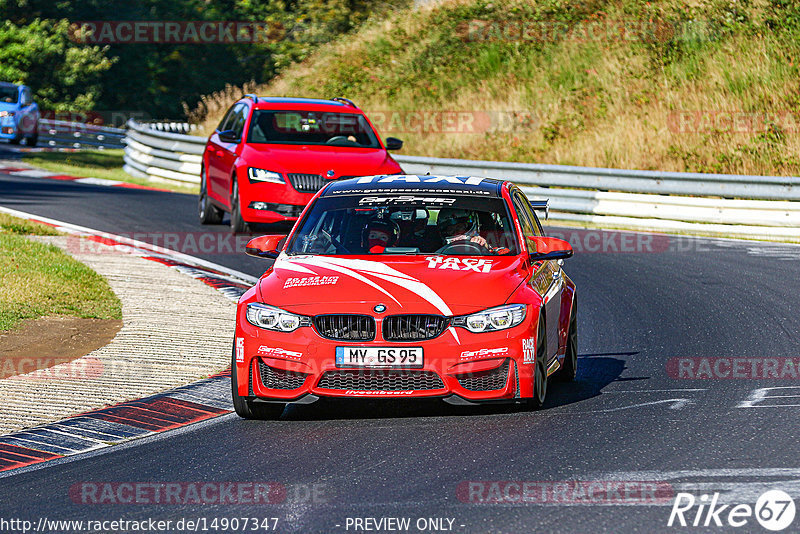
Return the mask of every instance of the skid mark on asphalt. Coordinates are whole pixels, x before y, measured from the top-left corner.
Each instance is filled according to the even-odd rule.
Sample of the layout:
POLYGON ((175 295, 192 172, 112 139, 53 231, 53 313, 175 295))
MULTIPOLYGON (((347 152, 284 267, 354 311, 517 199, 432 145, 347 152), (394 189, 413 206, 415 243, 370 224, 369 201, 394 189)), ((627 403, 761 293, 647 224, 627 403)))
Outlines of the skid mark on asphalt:
POLYGON ((10 434, 0 437, 0 473, 43 462, 107 447, 122 442, 177 428, 223 415, 231 412, 229 371, 195 383, 144 399, 122 403, 118 405, 89 412, 54 423, 10 434))
MULTIPOLYGON (((598 474, 596 480, 668 482, 675 493, 681 492, 692 493, 696 495, 720 493, 719 504, 755 503, 760 495, 771 489, 780 489, 794 496, 800 495, 800 468, 790 467, 786 468, 731 468, 664 471, 621 471, 598 474)), ((672 506, 672 502, 651 503, 651 505, 664 506, 672 506)))
POLYGON ((710 245, 719 249, 737 249, 744 250, 748 256, 754 256, 767 257, 771 259, 787 261, 800 259, 800 246, 788 244, 781 244, 759 243, 748 241, 727 240, 719 239, 708 239, 710 245))
POLYGON ((753 390, 748 397, 737 405, 737 408, 795 408, 800 407, 800 386, 782 386, 778 387, 773 387, 761 388, 753 390))

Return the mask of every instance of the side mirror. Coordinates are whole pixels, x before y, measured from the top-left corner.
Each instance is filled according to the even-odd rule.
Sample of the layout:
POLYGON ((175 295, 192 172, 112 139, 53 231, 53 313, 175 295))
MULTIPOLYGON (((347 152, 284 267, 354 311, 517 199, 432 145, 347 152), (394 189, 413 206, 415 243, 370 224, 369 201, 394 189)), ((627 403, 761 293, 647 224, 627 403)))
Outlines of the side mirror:
POLYGON ((532 262, 563 259, 570 258, 573 254, 573 250, 570 244, 563 240, 553 237, 529 236, 528 239, 529 246, 535 244, 536 251, 530 253, 530 258, 532 262))
POLYGON ((269 258, 273 259, 277 258, 287 235, 266 235, 251 239, 247 244, 245 250, 248 255, 261 258, 269 258))
POLYGON ((235 130, 226 130, 218 132, 218 136, 221 141, 231 143, 238 143, 240 140, 240 138, 235 130))
POLYGON ((387 150, 397 150, 401 149, 403 145, 403 141, 397 138, 391 137, 387 137, 385 140, 385 146, 387 150))

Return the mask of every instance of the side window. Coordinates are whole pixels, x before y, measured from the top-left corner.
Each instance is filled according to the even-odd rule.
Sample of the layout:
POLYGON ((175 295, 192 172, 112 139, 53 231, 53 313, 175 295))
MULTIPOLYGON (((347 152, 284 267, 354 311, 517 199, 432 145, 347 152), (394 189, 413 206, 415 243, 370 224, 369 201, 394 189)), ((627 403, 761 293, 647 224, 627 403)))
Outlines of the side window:
POLYGON ((520 191, 515 191, 512 196, 515 208, 518 214, 525 237, 529 254, 537 251, 536 241, 531 237, 535 236, 543 236, 543 232, 534 211, 531 206, 527 198, 520 191))
POLYGON ((525 238, 527 242, 528 253, 535 251, 535 244, 533 248, 528 237, 535 234, 533 225, 524 208, 520 196, 515 193, 511 198, 525 238))
POLYGON ((229 125, 227 125, 228 129, 233 130, 236 132, 237 137, 242 138, 244 127, 246 121, 247 113, 249 109, 246 104, 240 104, 237 108, 235 113, 233 116, 229 125))
POLYGON ((226 128, 227 125, 231 120, 234 115, 238 105, 235 105, 230 108, 221 121, 217 129, 219 131, 223 131, 231 128, 226 128))
POLYGON ((529 201, 525 196, 520 193, 516 193, 519 197, 525 211, 532 224, 534 232, 534 235, 540 236, 544 235, 541 225, 529 201))

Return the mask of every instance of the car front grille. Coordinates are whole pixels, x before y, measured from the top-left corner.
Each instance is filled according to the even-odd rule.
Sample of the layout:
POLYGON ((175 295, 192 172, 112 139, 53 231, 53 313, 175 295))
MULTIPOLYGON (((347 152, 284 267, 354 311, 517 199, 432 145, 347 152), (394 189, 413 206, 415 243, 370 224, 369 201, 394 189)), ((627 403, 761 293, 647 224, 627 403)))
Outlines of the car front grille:
POLYGON ((261 381, 264 387, 269 389, 292 390, 300 388, 306 380, 307 374, 296 372, 288 371, 271 367, 259 360, 259 372, 261 381))
POLYGON ((318 385, 319 388, 338 390, 369 391, 407 391, 438 390, 444 388, 443 380, 434 372, 428 371, 372 370, 337 370, 324 373, 318 385))
POLYGON ((386 317, 383 322, 383 338, 388 341, 411 341, 428 340, 436 338, 444 332, 448 325, 448 318, 436 315, 395 315, 386 317))
POLYGON ((315 193, 321 189, 328 181, 322 175, 314 174, 288 173, 287 176, 293 188, 299 192, 308 193, 315 193))
POLYGON ((458 375, 457 378, 461 386, 470 391, 489 391, 501 389, 505 387, 507 383, 509 370, 509 362, 507 359, 500 367, 491 370, 462 375, 458 375))
POLYGON ((329 339, 347 341, 370 341, 374 339, 376 331, 376 324, 374 318, 365 315, 339 314, 317 315, 313 320, 315 328, 321 336, 329 339))

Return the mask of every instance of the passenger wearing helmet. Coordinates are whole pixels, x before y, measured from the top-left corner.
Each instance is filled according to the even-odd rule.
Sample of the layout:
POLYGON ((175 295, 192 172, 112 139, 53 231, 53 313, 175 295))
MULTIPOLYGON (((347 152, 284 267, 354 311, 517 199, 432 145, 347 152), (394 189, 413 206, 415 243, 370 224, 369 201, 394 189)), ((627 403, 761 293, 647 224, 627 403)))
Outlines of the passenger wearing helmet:
POLYGON ((478 234, 478 216, 474 211, 470 210, 455 208, 442 208, 439 212, 437 220, 437 227, 439 231, 445 247, 460 241, 475 243, 485 248, 489 249, 486 239, 478 234))
POLYGON ((362 247, 370 253, 383 253, 387 247, 393 247, 397 244, 400 234, 400 229, 397 223, 391 220, 373 219, 366 224, 362 232, 362 247))

